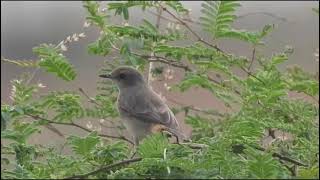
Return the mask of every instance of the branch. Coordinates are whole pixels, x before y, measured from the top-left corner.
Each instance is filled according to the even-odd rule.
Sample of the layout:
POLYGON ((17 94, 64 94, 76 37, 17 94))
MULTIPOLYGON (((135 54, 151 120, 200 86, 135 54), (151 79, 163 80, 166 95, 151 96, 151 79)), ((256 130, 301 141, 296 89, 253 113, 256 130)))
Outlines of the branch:
MULTIPOLYGON (((192 29, 191 29, 189 25, 182 20, 180 19, 175 15, 160 4, 159 5, 160 7, 169 14, 175 19, 178 21, 190 31, 198 40, 199 41, 215 49, 220 52, 227 54, 216 45, 213 45, 205 41, 192 29)), ((263 83, 264 83, 264 82, 255 76, 250 72, 241 67, 241 69, 245 71, 248 75, 253 77, 263 83)))
MULTIPOLYGON (((149 61, 148 74, 148 76, 147 81, 149 85, 152 79, 152 76, 153 62, 151 61, 149 61)), ((161 19, 160 19, 162 12, 163 12, 161 8, 157 8, 158 12, 156 25, 156 29, 159 30, 160 22, 161 19)), ((153 50, 150 55, 153 56, 155 54, 153 50)))
POLYGON ((245 67, 240 66, 240 69, 244 71, 246 73, 248 73, 246 74, 254 78, 264 84, 265 84, 265 82, 253 74, 249 71, 244 68, 245 67))
MULTIPOLYGON (((93 132, 93 131, 80 125, 73 122, 68 123, 66 122, 58 122, 46 119, 42 117, 39 117, 39 116, 26 113, 24 114, 36 120, 42 120, 51 124, 58 124, 62 125, 73 126, 83 130, 87 132, 93 132)), ((117 136, 102 134, 98 134, 98 136, 103 137, 117 139, 123 140, 129 142, 131 144, 133 144, 133 142, 125 137, 123 136, 117 136)))
POLYGON ((187 146, 192 149, 202 149, 210 147, 209 146, 205 144, 191 143, 177 143, 175 144, 183 145, 187 146))
POLYGON ((159 5, 163 10, 164 11, 171 15, 171 16, 179 22, 189 30, 197 39, 199 41, 217 50, 218 51, 223 52, 222 50, 215 45, 213 45, 208 42, 204 40, 192 29, 191 29, 189 25, 175 15, 171 12, 165 7, 163 7, 160 3, 159 5))
POLYGON ((69 177, 63 179, 84 179, 91 175, 97 174, 97 173, 110 171, 111 169, 118 166, 125 165, 130 163, 137 162, 142 160, 142 158, 136 158, 132 159, 129 159, 118 162, 107 166, 102 167, 98 169, 88 173, 80 175, 76 175, 69 177))
POLYGON ((254 46, 252 53, 252 57, 249 65, 248 70, 250 73, 250 70, 255 59, 255 55, 256 49, 254 46))
POLYGON ((212 112, 209 110, 202 109, 198 107, 191 105, 185 105, 175 100, 170 98, 165 98, 168 100, 178 105, 183 106, 185 107, 183 108, 187 108, 191 110, 204 113, 216 116, 224 117, 224 114, 217 112, 212 112))
MULTIPOLYGON (((160 56, 150 55, 144 55, 133 52, 130 53, 132 54, 148 60, 150 62, 159 62, 170 65, 174 67, 176 67, 184 69, 186 71, 191 71, 190 67, 181 63, 177 63, 176 61, 172 61, 160 56)), ((120 51, 120 49, 116 47, 116 46, 111 43, 112 48, 118 51, 120 51)))
MULTIPOLYGON (((190 67, 181 63, 178 63, 174 61, 172 61, 160 56, 154 56, 142 55, 138 55, 141 56, 143 58, 148 58, 148 61, 151 62, 159 62, 170 65, 174 67, 176 67, 184 69, 186 71, 191 71, 190 67)), ((139 54, 134 54, 137 55, 139 54)))
MULTIPOLYGON (((181 20, 189 22, 197 25, 201 25, 201 23, 191 19, 192 18, 182 18, 181 20)), ((160 18, 176 24, 182 24, 181 22, 173 20, 169 18, 162 16, 160 16, 160 18)), ((149 12, 149 13, 155 15, 155 16, 159 15, 149 10, 146 11, 149 12)))
MULTIPOLYGON (((294 164, 301 166, 307 167, 309 166, 301 162, 290 158, 282 155, 278 153, 273 153, 272 156, 275 157, 276 157, 282 160, 293 163, 294 164)), ((258 150, 262 151, 266 151, 266 149, 261 147, 250 146, 258 150)))
POLYGON ((79 91, 87 98, 88 98, 89 102, 96 104, 98 106, 102 107, 102 105, 100 104, 92 98, 87 95, 89 94, 86 94, 84 90, 82 88, 78 88, 79 91))
MULTIPOLYGON (((221 82, 218 81, 209 76, 207 76, 208 80, 210 80, 210 81, 215 83, 219 85, 221 85, 221 82)), ((241 96, 241 95, 240 91, 236 90, 233 89, 233 90, 236 94, 241 96)))
MULTIPOLYGON (((301 162, 288 157, 287 157, 275 152, 275 153, 272 154, 273 157, 276 157, 280 159, 281 160, 293 163, 293 164, 301 166, 307 167, 309 166, 301 162)), ((233 145, 233 152, 236 153, 242 153, 245 148, 245 145, 243 144, 236 144, 238 145, 233 145)), ((252 145, 247 145, 257 150, 265 152, 266 150, 265 148, 252 145)))

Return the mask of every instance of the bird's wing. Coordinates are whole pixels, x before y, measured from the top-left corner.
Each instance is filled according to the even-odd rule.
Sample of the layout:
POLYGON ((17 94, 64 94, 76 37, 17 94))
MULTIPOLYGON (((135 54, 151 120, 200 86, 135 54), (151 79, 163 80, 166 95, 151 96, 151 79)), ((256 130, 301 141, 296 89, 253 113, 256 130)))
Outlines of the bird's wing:
POLYGON ((126 103, 120 104, 119 107, 121 110, 127 113, 131 116, 136 118, 137 120, 141 120, 141 121, 164 125, 168 127, 174 128, 178 128, 178 123, 174 115, 167 105, 166 105, 158 95, 152 92, 152 94, 156 96, 150 96, 150 98, 137 98, 137 99, 134 103, 130 105, 126 103))

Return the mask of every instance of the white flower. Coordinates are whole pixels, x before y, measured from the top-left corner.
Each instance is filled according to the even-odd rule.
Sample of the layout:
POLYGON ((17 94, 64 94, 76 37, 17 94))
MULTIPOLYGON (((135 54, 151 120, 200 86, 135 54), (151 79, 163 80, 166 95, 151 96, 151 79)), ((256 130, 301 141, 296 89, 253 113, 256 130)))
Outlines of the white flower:
POLYGON ((176 30, 180 30, 180 25, 178 23, 175 28, 176 30))
POLYGON ((80 33, 78 36, 82 38, 86 37, 87 36, 83 33, 80 33))
POLYGON ((38 83, 38 87, 41 88, 45 88, 46 86, 41 83, 38 83))
POLYGON ((68 36, 66 39, 67 42, 72 42, 71 37, 72 36, 68 36))
POLYGON ((166 80, 170 80, 173 79, 173 72, 175 72, 171 69, 167 69, 164 74, 164 76, 166 80))
POLYGON ((72 38, 74 41, 78 41, 79 39, 79 38, 76 33, 74 34, 73 34, 72 38))
POLYGON ((129 23, 126 22, 125 24, 124 22, 124 26, 129 26, 129 23))
POLYGON ((103 8, 101 11, 101 12, 105 12, 107 9, 108 8, 103 8))
POLYGON ((87 128, 91 129, 93 126, 90 120, 86 125, 87 128))
POLYGON ((169 84, 165 83, 164 84, 164 88, 165 86, 166 90, 170 90, 171 88, 172 87, 167 85, 169 84))
POLYGON ((91 24, 87 21, 85 21, 83 27, 85 27, 85 28, 90 26, 91 24))
POLYGON ((164 39, 159 42, 161 43, 165 43, 167 41, 164 39))
POLYGON ((16 86, 12 86, 11 94, 9 98, 14 101, 15 96, 16 92, 16 86))
POLYGON ((68 49, 66 48, 68 47, 63 44, 62 43, 60 47, 62 51, 67 51, 68 49))

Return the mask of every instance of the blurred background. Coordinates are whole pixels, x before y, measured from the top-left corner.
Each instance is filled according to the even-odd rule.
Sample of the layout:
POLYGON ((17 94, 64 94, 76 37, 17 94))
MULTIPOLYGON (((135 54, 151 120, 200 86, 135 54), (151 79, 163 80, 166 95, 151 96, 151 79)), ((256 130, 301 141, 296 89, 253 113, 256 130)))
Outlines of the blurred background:
MULTIPOLYGON (((35 1, 5 2, 1 1, 1 56, 9 59, 28 60, 36 60, 36 56, 32 52, 32 48, 42 43, 48 43, 57 44, 68 36, 77 33, 85 33, 86 37, 70 45, 64 55, 70 60, 77 70, 77 79, 69 83, 57 78, 52 74, 46 73, 41 70, 35 71, 31 68, 24 68, 1 61, 1 103, 11 103, 9 97, 11 89, 10 80, 17 78, 24 72, 35 73, 31 83, 40 83, 46 87, 41 89, 40 94, 55 90, 76 90, 81 87, 91 96, 95 96, 98 79, 98 71, 106 60, 113 60, 113 56, 102 57, 87 55, 87 45, 99 38, 99 31, 93 27, 84 28, 86 12, 82 6, 82 2, 72 1, 35 1)), ((270 57, 273 53, 282 51, 287 46, 293 46, 294 52, 287 63, 280 68, 284 69, 288 65, 298 64, 308 71, 313 73, 319 71, 316 53, 319 47, 319 16, 311 9, 320 5, 318 1, 266 1, 262 2, 254 1, 241 2, 241 6, 236 13, 239 17, 233 25, 235 28, 246 29, 251 31, 260 30, 267 24, 275 24, 275 28, 265 40, 266 46, 259 49, 259 54, 270 57)), ((153 80, 152 85, 155 91, 162 94, 168 101, 169 106, 176 106, 173 102, 200 107, 208 107, 222 111, 226 110, 221 102, 208 92, 198 89, 193 89, 185 93, 167 91, 165 85, 169 86, 179 81, 183 74, 179 69, 173 69, 173 79, 166 81, 153 80)), ((224 40, 218 42, 222 49, 236 54, 250 57, 252 49, 249 45, 241 42, 224 40)), ((145 18, 152 22, 156 22, 156 16, 148 10, 143 12, 139 9, 131 9, 129 24, 138 25, 145 18)), ((33 137, 32 141, 39 143, 59 144, 62 142, 57 135, 44 129, 40 136, 33 137)), ((182 1, 186 8, 192 9, 191 14, 192 19, 197 20, 200 15, 201 1, 182 1)), ((109 23, 121 24, 126 22, 119 16, 114 16, 111 11, 109 23)), ((79 133, 79 130, 60 126, 62 132, 79 133)), ((191 24, 205 39, 208 34, 201 32, 200 26, 191 24)), ((168 22, 162 18, 161 28, 165 28, 168 22)), ((178 119, 182 121, 183 115, 178 115, 178 119)), ((85 119, 83 124, 91 120, 85 119)))

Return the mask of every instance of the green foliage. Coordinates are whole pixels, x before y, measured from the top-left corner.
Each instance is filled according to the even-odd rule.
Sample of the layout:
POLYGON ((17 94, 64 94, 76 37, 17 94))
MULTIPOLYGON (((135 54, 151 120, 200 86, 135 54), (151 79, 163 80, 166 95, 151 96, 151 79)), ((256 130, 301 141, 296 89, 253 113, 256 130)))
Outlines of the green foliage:
POLYGON ((153 2, 151 1, 130 1, 122 3, 120 2, 112 2, 108 3, 108 10, 115 10, 115 14, 113 15, 123 15, 124 19, 127 20, 129 19, 129 10, 128 8, 136 6, 142 6, 142 10, 145 10, 147 6, 148 7, 152 6, 153 2))
POLYGON ((94 1, 84 1, 84 5, 83 6, 87 11, 89 15, 85 18, 88 20, 94 24, 95 24, 101 28, 103 28, 104 27, 106 23, 105 20, 107 16, 108 15, 102 14, 104 13, 99 12, 99 3, 94 1))
POLYGON ((76 154, 83 156, 85 156, 90 153, 90 151, 94 149, 97 144, 99 143, 100 139, 96 132, 92 132, 94 133, 90 133, 87 137, 83 138, 82 138, 75 136, 70 136, 68 139, 69 143, 70 143, 73 150, 76 154))
POLYGON ((164 3, 168 6, 175 10, 178 14, 187 14, 189 12, 188 9, 184 8, 181 2, 177 1, 165 1, 164 3))
MULTIPOLYGON (((152 73, 159 75, 166 72, 166 67, 171 65, 186 71, 184 75, 171 89, 183 92, 196 87, 208 91, 227 106, 228 112, 220 112, 210 107, 204 109, 185 104, 175 108, 174 113, 185 112, 185 123, 192 127, 191 142, 175 144, 161 133, 151 135, 142 140, 136 148, 123 139, 123 124, 117 124, 118 111, 116 107, 118 90, 114 83, 104 79, 99 79, 96 95, 90 97, 80 88, 81 93, 70 91, 51 91, 38 97, 36 86, 23 79, 11 81, 12 87, 10 103, 3 102, 1 106, 1 139, 5 140, 1 148, 1 163, 4 167, 1 172, 1 179, 60 179, 95 172, 82 178, 117 179, 213 179, 258 178, 262 179, 301 178, 319 179, 319 129, 318 125, 319 111, 317 96, 319 95, 319 80, 313 75, 296 66, 283 71, 278 67, 289 61, 293 49, 275 53, 270 57, 261 56, 258 46, 275 26, 266 24, 261 30, 252 32, 232 28, 232 24, 236 19, 235 12, 240 4, 232 1, 207 1, 202 3, 200 22, 204 30, 210 33, 212 39, 227 38, 248 42, 256 49, 257 57, 253 58, 258 61, 257 67, 250 69, 250 57, 245 57, 220 50, 219 46, 202 39, 192 43, 184 31, 192 28, 185 19, 190 12, 178 1, 167 1, 163 2, 147 1, 109 2, 106 7, 116 15, 122 15, 126 21, 130 18, 130 9, 138 7, 159 9, 160 5, 165 8, 163 13, 175 20, 179 19, 187 23, 181 25, 182 29, 168 27, 164 32, 158 29, 156 23, 141 18, 141 25, 120 25, 112 24, 99 2, 85 1, 84 6, 88 14, 86 20, 99 28, 101 33, 98 39, 88 45, 88 53, 92 55, 106 56, 107 61, 97 74, 109 73, 120 65, 132 66, 143 72, 147 71, 150 56, 161 65, 152 67, 152 73), (38 132, 51 124, 68 125, 88 133, 84 136, 70 135, 66 138, 64 146, 73 150, 66 156, 62 149, 48 145, 31 144, 29 140, 38 132), (81 126, 78 120, 89 118, 93 119, 108 127, 95 131, 89 125, 81 126), (295 164, 284 159, 275 157, 275 153, 302 163, 307 167, 297 165, 297 173, 293 174, 290 169, 295 164), (293 91, 299 92, 310 97, 311 101, 292 98, 287 95, 293 91), (276 134, 269 144, 263 141, 274 129, 286 135, 280 136, 276 134), (136 157, 142 158, 126 162, 136 150, 136 157), (111 60, 108 55, 118 53, 118 59, 111 60), (238 76, 236 70, 241 70, 246 75, 238 76), (84 104, 83 99, 89 100, 90 104, 84 104), (103 172, 98 170, 104 166, 103 172), (180 46, 174 44, 186 44, 180 46)), ((33 49, 40 59, 36 64, 66 81, 74 80, 77 72, 62 54, 57 46, 43 44, 33 49)), ((13 61, 16 65, 29 66, 29 64, 13 61)))
POLYGON ((205 1, 202 5, 202 11, 203 16, 199 17, 201 22, 204 30, 210 33, 215 38, 232 38, 237 39, 251 43, 255 45, 263 43, 260 40, 265 36, 272 30, 273 26, 271 25, 266 25, 261 32, 249 32, 245 30, 238 30, 231 28, 231 25, 237 17, 234 14, 236 8, 240 6, 240 3, 233 1, 205 1))
POLYGON ((51 72, 55 74, 64 80, 69 81, 74 80, 76 76, 76 73, 73 67, 61 53, 58 49, 51 45, 50 45, 43 44, 38 47, 33 48, 34 53, 38 55, 40 59, 39 66, 45 69, 46 69, 47 72, 51 72))
POLYGON ((141 157, 148 158, 160 158, 163 156, 163 152, 164 150, 168 145, 168 140, 161 134, 156 134, 158 135, 151 136, 147 138, 144 139, 142 143, 139 147, 138 152, 141 157))
POLYGON ((3 138, 13 140, 21 144, 25 144, 27 140, 34 132, 38 132, 38 130, 35 126, 34 124, 26 123, 21 123, 17 125, 16 125, 13 130, 10 130, 8 129, 1 132, 1 138, 3 138))
POLYGON ((278 177, 281 178, 281 172, 285 171, 281 166, 279 162, 272 158, 272 155, 267 153, 265 154, 258 153, 250 149, 245 150, 248 151, 245 153, 249 156, 250 160, 248 164, 248 169, 250 172, 250 176, 253 178, 261 179, 278 177))
POLYGON ((191 125, 193 128, 193 134, 192 138, 195 139, 199 139, 203 137, 210 137, 214 136, 214 130, 213 123, 209 121, 211 120, 204 119, 198 116, 198 115, 194 117, 192 116, 187 116, 185 120, 186 123, 191 125))
POLYGON ((88 45, 88 53, 92 55, 98 55, 105 56, 111 51, 112 47, 112 42, 110 36, 103 34, 97 41, 88 45))
POLYGON ((319 82, 314 79, 312 74, 308 73, 304 71, 299 67, 295 66, 292 67, 287 69, 288 73, 287 74, 288 78, 287 82, 289 83, 289 88, 294 91, 301 92, 315 96, 319 94, 319 82))
POLYGON ((237 2, 231 1, 207 1, 203 3, 202 4, 202 9, 201 11, 203 15, 200 19, 205 31, 207 31, 211 33, 213 37, 219 37, 221 32, 223 32, 223 30, 227 30, 230 29, 230 24, 234 21, 236 17, 234 13, 237 7, 241 5, 237 2))
POLYGON ((33 98, 32 97, 33 93, 37 90, 35 86, 29 86, 23 81, 25 80, 18 80, 16 79, 11 81, 12 86, 11 95, 11 99, 12 99, 14 104, 20 104, 24 103, 28 101, 33 98))
POLYGON ((74 93, 64 92, 51 92, 50 94, 42 98, 42 101, 40 105, 44 108, 55 111, 55 115, 53 119, 55 121, 69 121, 75 118, 78 118, 83 116, 84 111, 80 101, 80 96, 74 93))

